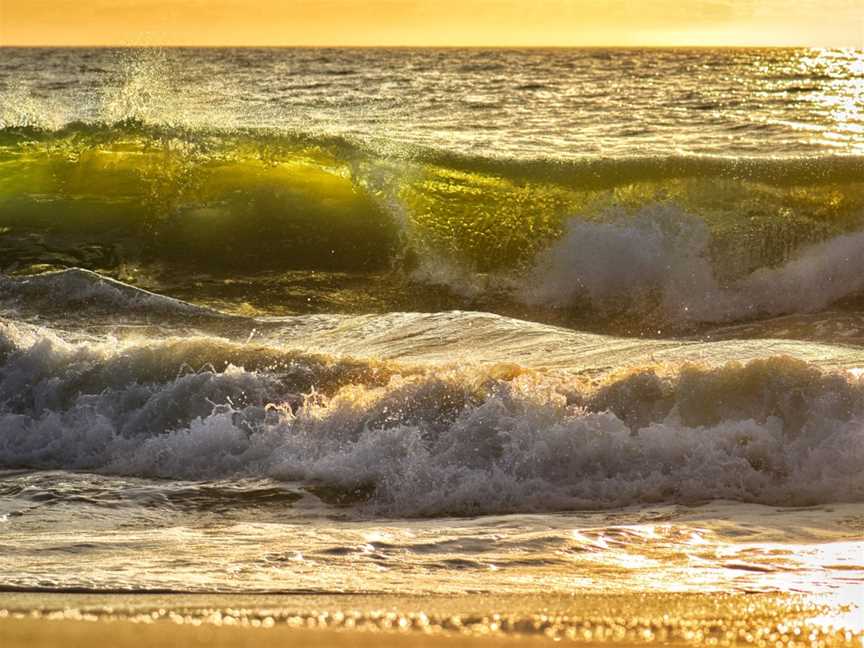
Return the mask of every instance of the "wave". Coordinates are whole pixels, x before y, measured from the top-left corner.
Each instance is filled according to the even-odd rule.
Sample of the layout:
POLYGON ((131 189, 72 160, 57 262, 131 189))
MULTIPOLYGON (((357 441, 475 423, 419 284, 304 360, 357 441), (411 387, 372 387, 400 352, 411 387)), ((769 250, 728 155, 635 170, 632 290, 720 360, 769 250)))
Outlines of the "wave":
MULTIPOLYGON (((572 373, 602 377, 619 370, 648 365, 679 366, 690 361, 715 365, 728 361, 747 362, 769 355, 790 355, 828 370, 855 368, 861 364, 859 316, 834 312, 716 328, 704 335, 670 339, 622 337, 586 332, 477 311, 447 310, 351 314, 325 313, 282 316, 259 316, 215 310, 157 294, 78 268, 21 277, 0 277, 0 317, 20 326, 39 325, 68 342, 93 341, 108 336, 118 344, 130 340, 135 343, 149 338, 208 337, 233 343, 257 343, 249 349, 280 348, 284 357, 291 351, 399 362, 428 366, 447 366, 460 362, 500 366, 506 374, 512 366, 564 370, 572 373), (827 343, 789 339, 789 327, 815 328, 827 343)), ((796 336, 807 338, 806 331, 796 336)))
POLYGON ((119 322, 137 314, 158 318, 163 322, 178 318, 188 321, 200 318, 225 318, 223 314, 213 310, 128 285, 124 283, 81 268, 70 269, 14 278, 0 275, 0 306, 7 310, 39 313, 43 318, 53 313, 78 314, 88 319, 93 318, 101 311, 119 322))
POLYGON ((275 268, 366 269, 387 266, 398 236, 398 228, 377 204, 371 192, 352 180, 350 150, 337 140, 261 136, 227 132, 192 132, 179 128, 152 128, 135 121, 108 126, 76 124, 57 130, 9 127, 0 133, 0 149, 7 163, 0 189, 0 243, 6 268, 82 266, 91 269, 117 268, 126 265, 161 263, 197 268, 218 274, 275 268), (333 156, 344 150, 343 159, 333 156))
POLYGON ((718 367, 649 368, 600 380, 509 366, 401 365, 289 351, 280 346, 236 342, 205 336, 142 341, 66 342, 48 329, 4 322, 0 326, 0 467, 81 470, 132 476, 210 480, 271 478, 322 486, 336 504, 359 506, 368 513, 409 517, 614 507, 643 502, 690 502, 718 498, 779 505, 864 501, 864 386, 856 374, 824 371, 790 357, 774 357, 718 367))
POLYGON ((803 247, 785 263, 774 267, 763 267, 734 280, 721 281, 710 255, 711 235, 702 222, 687 219, 674 210, 656 208, 642 211, 637 218, 603 223, 570 222, 563 237, 541 253, 519 291, 522 299, 528 303, 567 307, 588 302, 607 309, 624 308, 656 311, 656 321, 726 322, 796 313, 817 312, 842 299, 864 291, 864 275, 860 259, 864 258, 864 231, 846 234, 803 247))
POLYGON ((460 297, 490 296, 559 308, 571 304, 602 310, 614 303, 635 313, 707 321, 817 309, 860 289, 854 276, 855 252, 864 217, 864 157, 830 157, 793 159, 680 157, 595 159, 567 161, 480 158, 377 141, 357 141, 311 133, 173 127, 128 120, 111 124, 70 124, 54 130, 12 125, 0 130, 4 174, 0 182, 0 271, 26 273, 76 266, 127 279, 144 270, 152 275, 231 277, 298 270, 358 273, 391 273, 409 282, 438 283, 460 297), (520 286, 540 284, 539 294, 523 300, 520 286), (829 258, 838 252, 851 255, 845 270, 829 258), (799 280, 805 282, 801 295, 786 296, 799 280), (631 296, 656 293, 650 305, 631 296), (693 263, 695 275, 687 278, 686 264, 693 263))

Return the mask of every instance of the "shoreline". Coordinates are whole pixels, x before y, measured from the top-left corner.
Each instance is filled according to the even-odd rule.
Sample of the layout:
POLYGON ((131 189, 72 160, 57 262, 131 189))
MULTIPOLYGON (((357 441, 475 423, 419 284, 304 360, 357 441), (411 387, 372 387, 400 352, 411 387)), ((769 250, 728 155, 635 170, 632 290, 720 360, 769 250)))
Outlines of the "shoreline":
MULTIPOLYGON (((463 636, 428 635, 417 632, 382 632, 295 628, 287 626, 268 628, 245 626, 185 625, 162 621, 143 623, 125 620, 111 622, 110 639, 112 648, 133 648, 141 646, 183 646, 187 648, 217 648, 231 646, 246 646, 264 648, 288 645, 287 642, 314 648, 353 646, 364 648, 400 646, 411 646, 417 648, 434 648, 445 645, 454 648, 479 648, 490 645, 491 638, 463 636)), ((67 648, 89 648, 105 638, 103 623, 80 620, 64 620, 0 619, 0 639, 6 648, 52 648, 61 645, 67 648)), ((548 640, 536 637, 497 637, 493 640, 497 642, 517 643, 521 646, 546 645, 548 640)))

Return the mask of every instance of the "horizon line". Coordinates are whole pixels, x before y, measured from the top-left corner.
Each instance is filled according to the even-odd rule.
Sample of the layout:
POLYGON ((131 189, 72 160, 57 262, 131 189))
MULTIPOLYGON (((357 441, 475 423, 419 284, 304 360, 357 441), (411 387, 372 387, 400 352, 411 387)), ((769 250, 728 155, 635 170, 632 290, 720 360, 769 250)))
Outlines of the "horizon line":
POLYGON ((207 44, 51 44, 44 43, 9 44, 0 43, 0 49, 153 49, 166 48, 177 49, 500 49, 530 49, 534 50, 555 49, 587 50, 592 49, 805 49, 864 50, 864 45, 856 46, 849 45, 777 44, 718 44, 714 45, 698 44, 599 44, 595 45, 531 44, 471 45, 466 44, 448 45, 418 44, 383 45, 337 44, 207 44))

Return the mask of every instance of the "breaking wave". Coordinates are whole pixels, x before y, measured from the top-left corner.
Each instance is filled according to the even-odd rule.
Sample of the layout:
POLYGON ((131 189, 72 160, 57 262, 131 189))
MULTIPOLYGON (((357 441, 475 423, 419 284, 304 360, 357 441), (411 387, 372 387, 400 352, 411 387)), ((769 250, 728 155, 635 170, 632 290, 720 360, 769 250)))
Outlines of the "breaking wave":
POLYGON ((710 255, 711 236, 704 223, 687 218, 676 211, 655 208, 644 210, 635 218, 601 223, 570 220, 563 237, 541 253, 519 292, 522 299, 528 303, 565 307, 586 304, 608 309, 655 310, 659 320, 707 322, 725 322, 795 313, 817 312, 842 299, 860 293, 864 288, 864 232, 854 232, 802 247, 787 262, 771 267, 763 267, 737 278, 721 280, 710 255))
POLYGON ((23 274, 78 266, 133 282, 143 274, 155 277, 147 287, 164 290, 163 277, 206 276, 224 280, 297 270, 354 273, 391 273, 401 281, 439 285, 467 303, 500 299, 539 307, 614 310, 681 321, 721 321, 819 309, 861 290, 859 266, 864 205, 864 160, 855 156, 799 159, 678 157, 595 159, 569 161, 495 159, 307 133, 168 127, 127 120, 111 124, 71 124, 54 129, 10 125, 0 131, 4 173, 0 183, 0 271, 23 274))
POLYGON ((718 498, 781 505, 795 505, 864 500, 864 385, 855 374, 826 372, 785 356, 714 368, 693 366, 634 370, 596 383, 573 374, 528 370, 514 366, 412 366, 311 354, 205 336, 132 341, 68 342, 48 329, 3 322, 0 332, 0 467, 82 470, 121 475, 183 479, 273 478, 326 487, 338 504, 355 504, 368 513, 411 517, 614 507, 642 502, 691 502, 718 498))

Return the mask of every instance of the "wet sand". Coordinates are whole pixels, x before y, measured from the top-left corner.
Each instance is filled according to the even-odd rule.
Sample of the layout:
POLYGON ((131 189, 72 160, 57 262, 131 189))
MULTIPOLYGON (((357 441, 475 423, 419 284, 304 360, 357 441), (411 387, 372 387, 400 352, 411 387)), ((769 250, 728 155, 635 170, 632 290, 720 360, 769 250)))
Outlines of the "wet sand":
MULTIPOLYGON (((108 630, 100 623, 89 623, 82 621, 53 621, 49 622, 29 620, 11 621, 0 621, 0 639, 7 648, 53 648, 60 646, 71 648, 86 648, 105 643, 106 631, 110 633, 110 646, 117 648, 133 648, 141 646, 182 646, 188 648, 218 648, 230 646, 264 648, 291 645, 314 648, 355 646, 359 648, 372 647, 409 646, 419 648, 445 646, 464 648, 488 646, 492 643, 488 638, 472 637, 454 637, 439 635, 352 632, 336 630, 312 630, 283 627, 268 629, 254 629, 246 627, 186 626, 162 622, 148 625, 126 621, 113 622, 108 630)), ((549 640, 537 638, 498 637, 499 641, 522 645, 547 645, 549 640)))
POLYGON ((500 644, 547 645, 556 640, 623 645, 654 643, 671 644, 789 646, 864 646, 864 613, 848 599, 857 595, 852 590, 844 600, 777 594, 738 594, 722 593, 678 594, 497 596, 493 595, 404 597, 393 596, 241 595, 124 595, 20 593, 0 594, 0 644, 6 648, 98 645, 110 637, 110 645, 119 648, 143 646, 272 646, 290 644, 309 646, 450 646, 454 648, 500 644))

